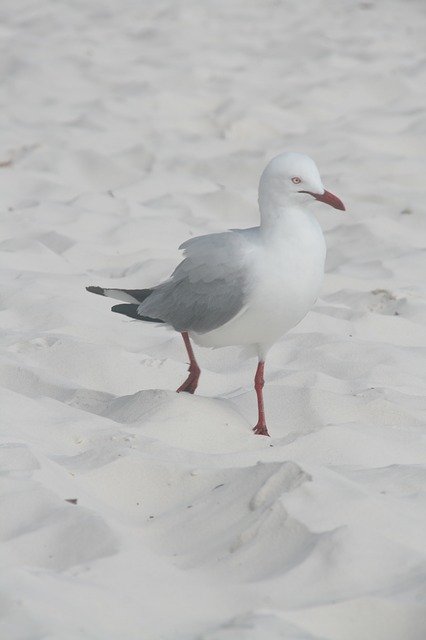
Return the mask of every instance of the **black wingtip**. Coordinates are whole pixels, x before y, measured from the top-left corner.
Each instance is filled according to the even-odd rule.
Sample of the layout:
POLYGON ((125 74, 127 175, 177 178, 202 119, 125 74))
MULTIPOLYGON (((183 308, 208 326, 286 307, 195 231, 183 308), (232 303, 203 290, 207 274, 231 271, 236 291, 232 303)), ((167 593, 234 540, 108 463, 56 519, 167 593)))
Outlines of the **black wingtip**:
POLYGON ((130 304, 126 303, 124 304, 114 305, 111 309, 113 312, 122 314, 135 319, 147 322, 164 323, 164 321, 160 319, 148 317, 148 316, 139 315, 138 310, 139 304, 130 304))
POLYGON ((88 292, 93 293, 99 295, 105 296, 104 289, 98 286, 89 286, 85 288, 88 292))
POLYGON ((141 319, 137 312, 138 306, 137 304, 129 304, 125 303, 125 304, 114 305, 111 309, 113 312, 122 314, 135 319, 141 319))

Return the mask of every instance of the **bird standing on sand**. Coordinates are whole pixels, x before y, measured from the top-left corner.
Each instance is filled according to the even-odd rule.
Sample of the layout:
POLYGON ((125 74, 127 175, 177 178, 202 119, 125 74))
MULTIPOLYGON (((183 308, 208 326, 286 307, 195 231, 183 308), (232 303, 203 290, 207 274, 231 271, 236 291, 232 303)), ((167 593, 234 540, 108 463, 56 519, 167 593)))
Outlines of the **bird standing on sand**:
POLYGON ((189 375, 176 392, 194 393, 198 384, 200 369, 195 358, 190 339, 201 346, 217 348, 234 345, 241 346, 254 345, 258 355, 258 364, 254 381, 258 404, 258 421, 253 430, 256 434, 268 436, 263 399, 265 357, 272 345, 290 329, 300 322, 313 305, 319 293, 323 278, 326 247, 321 227, 314 216, 305 206, 315 199, 341 210, 346 210, 340 199, 324 189, 319 172, 313 160, 306 155, 290 152, 279 155, 270 161, 260 178, 259 193, 260 225, 252 228, 238 229, 196 237, 186 241, 179 248, 184 250, 184 259, 176 268, 169 279, 152 288, 135 290, 86 287, 89 292, 118 299, 126 303, 112 307, 112 311, 147 322, 164 323, 182 334, 189 358, 189 375))

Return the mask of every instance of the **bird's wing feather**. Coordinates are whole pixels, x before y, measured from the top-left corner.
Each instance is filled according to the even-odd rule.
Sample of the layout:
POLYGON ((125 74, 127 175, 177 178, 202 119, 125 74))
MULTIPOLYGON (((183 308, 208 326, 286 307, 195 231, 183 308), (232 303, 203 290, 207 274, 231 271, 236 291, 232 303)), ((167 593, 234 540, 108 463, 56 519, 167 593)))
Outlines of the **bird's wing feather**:
POLYGON ((223 233, 211 234, 191 239, 183 243, 180 247, 184 252, 184 259, 176 268, 169 280, 155 287, 149 297, 138 306, 139 315, 156 317, 171 325, 178 331, 193 331, 199 333, 205 333, 221 326, 238 314, 244 305, 248 286, 247 277, 247 270, 252 244, 244 233, 231 231, 223 233))

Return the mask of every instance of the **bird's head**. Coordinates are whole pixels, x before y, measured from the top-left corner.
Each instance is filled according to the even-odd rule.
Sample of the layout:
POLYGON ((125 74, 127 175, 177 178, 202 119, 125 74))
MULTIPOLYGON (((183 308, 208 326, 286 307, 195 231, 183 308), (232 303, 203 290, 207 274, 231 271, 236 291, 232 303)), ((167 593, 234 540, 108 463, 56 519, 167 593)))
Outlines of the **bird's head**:
POLYGON ((314 199, 325 203, 337 209, 344 211, 345 207, 340 199, 324 188, 317 166, 311 158, 301 153, 288 152, 279 155, 272 159, 266 167, 261 177, 259 189, 259 201, 266 200, 277 206, 302 205, 314 199))

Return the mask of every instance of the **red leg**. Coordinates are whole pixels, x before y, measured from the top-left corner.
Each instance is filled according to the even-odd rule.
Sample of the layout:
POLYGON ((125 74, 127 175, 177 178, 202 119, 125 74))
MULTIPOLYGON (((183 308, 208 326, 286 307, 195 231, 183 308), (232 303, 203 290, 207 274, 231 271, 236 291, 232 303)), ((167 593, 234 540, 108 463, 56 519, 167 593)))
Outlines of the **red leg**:
POLYGON ((260 360, 256 371, 255 380, 255 388, 257 396, 258 404, 258 421, 256 425, 253 429, 255 434, 269 436, 266 424, 264 408, 263 396, 264 378, 264 368, 265 362, 260 360))
POLYGON ((187 378, 181 386, 177 390, 177 392, 187 392, 193 394, 198 386, 198 382, 200 375, 201 371, 195 358, 189 336, 187 332, 182 332, 181 336, 182 335, 190 361, 188 370, 189 374, 187 378))

